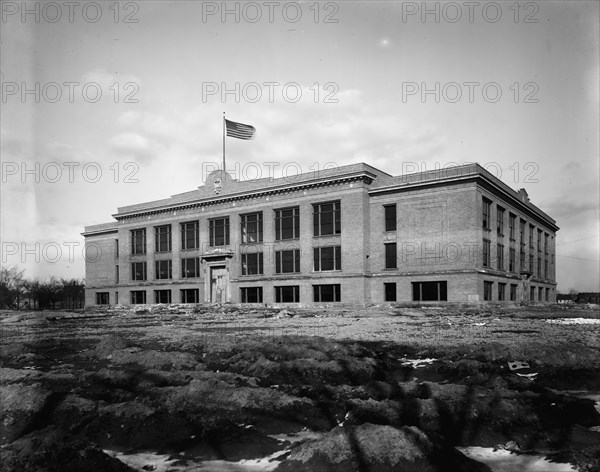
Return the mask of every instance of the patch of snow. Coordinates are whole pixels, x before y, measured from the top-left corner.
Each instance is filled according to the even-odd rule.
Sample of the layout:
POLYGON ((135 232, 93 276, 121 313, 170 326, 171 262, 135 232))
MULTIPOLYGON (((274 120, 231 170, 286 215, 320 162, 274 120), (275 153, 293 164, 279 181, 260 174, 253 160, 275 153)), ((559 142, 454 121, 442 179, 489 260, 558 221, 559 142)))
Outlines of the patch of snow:
POLYGON ((545 319, 544 321, 548 323, 555 324, 565 325, 584 324, 600 324, 600 319, 596 318, 560 318, 556 319, 545 319))
POLYGON ((414 359, 409 359, 403 358, 397 360, 401 361, 402 365, 409 366, 416 369, 431 364, 436 361, 438 360, 434 358, 414 359))
POLYGON ((497 449, 486 447, 457 447, 458 450, 468 457, 488 465, 493 472, 578 472, 570 463, 563 463, 551 462, 541 455, 521 454, 517 454, 504 449, 497 449))
POLYGON ((282 462, 276 459, 287 452, 287 450, 278 451, 266 457, 257 459, 248 459, 235 462, 220 460, 196 461, 186 461, 185 465, 175 465, 175 463, 182 459, 171 455, 162 455, 149 452, 126 454, 109 450, 104 450, 105 453, 121 461, 136 471, 143 472, 150 470, 154 472, 175 472, 198 471, 223 472, 271 472, 282 462))

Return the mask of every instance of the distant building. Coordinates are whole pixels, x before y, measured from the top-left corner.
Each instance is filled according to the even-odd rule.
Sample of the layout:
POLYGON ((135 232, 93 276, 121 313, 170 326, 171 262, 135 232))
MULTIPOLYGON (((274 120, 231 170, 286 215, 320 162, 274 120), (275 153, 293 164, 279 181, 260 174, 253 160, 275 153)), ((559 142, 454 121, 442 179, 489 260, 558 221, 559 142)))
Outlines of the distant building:
POLYGON ((577 303, 596 304, 600 304, 600 293, 598 292, 581 292, 576 295, 575 302, 577 303))
POLYGON ((197 303, 232 302, 236 303, 303 304, 337 302, 359 304, 391 302, 493 302, 497 303, 556 302, 555 260, 556 222, 529 201, 525 190, 515 191, 477 164, 394 177, 366 164, 354 164, 327 171, 306 173, 290 178, 238 181, 222 171, 212 172, 200 188, 161 200, 118 208, 113 222, 86 227, 86 304, 197 303))
POLYGON ((565 294, 557 293, 556 298, 557 303, 562 304, 571 304, 575 303, 575 297, 577 296, 570 294, 565 294))

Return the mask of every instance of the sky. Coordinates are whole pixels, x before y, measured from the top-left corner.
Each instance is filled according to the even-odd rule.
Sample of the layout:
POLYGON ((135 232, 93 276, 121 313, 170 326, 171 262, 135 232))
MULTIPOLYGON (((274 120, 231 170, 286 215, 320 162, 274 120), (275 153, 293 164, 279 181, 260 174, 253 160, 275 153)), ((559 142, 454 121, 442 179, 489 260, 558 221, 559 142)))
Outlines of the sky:
POLYGON ((2 2, 0 68, 2 87, 1 124, 1 221, 2 265, 24 268, 28 277, 84 278, 82 229, 88 225, 111 221, 118 207, 164 198, 197 188, 222 161, 222 117, 253 125, 258 131, 251 142, 227 138, 227 168, 236 179, 289 176, 363 161, 395 176, 476 161, 516 190, 526 188, 532 202, 557 221, 557 290, 600 291, 599 5, 598 1, 480 2, 411 2, 389 1, 228 2, 156 1, 130 2, 2 2))

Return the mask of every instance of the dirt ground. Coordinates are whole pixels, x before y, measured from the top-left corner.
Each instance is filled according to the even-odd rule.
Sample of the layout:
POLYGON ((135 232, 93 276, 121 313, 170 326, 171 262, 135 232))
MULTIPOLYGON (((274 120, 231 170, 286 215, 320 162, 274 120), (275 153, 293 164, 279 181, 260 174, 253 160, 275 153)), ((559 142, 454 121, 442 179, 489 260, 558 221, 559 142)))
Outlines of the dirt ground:
POLYGON ((490 468, 459 453, 457 446, 498 447, 522 454, 540 453, 583 471, 600 470, 600 415, 589 395, 600 393, 600 314, 597 306, 481 307, 425 307, 377 306, 361 309, 346 306, 284 309, 230 306, 161 305, 96 309, 77 312, 0 312, 1 466, 5 471, 258 470, 297 471, 486 471, 490 468))

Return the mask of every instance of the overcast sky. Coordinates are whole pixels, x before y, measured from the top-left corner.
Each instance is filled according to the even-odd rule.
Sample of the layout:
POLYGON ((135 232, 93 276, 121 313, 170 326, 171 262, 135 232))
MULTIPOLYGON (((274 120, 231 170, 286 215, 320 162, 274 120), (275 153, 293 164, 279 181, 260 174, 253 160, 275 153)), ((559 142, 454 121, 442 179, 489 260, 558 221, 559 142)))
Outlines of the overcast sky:
POLYGON ((557 241, 558 290, 599 291, 599 127, 599 5, 598 1, 516 2, 228 2, 6 2, 2 1, 1 45, 2 101, 1 121, 2 161, 2 265, 20 265, 30 277, 84 277, 83 226, 110 221, 119 206, 160 199, 198 187, 222 159, 222 112, 231 119, 257 127, 254 141, 227 139, 227 166, 238 179, 287 175, 363 161, 394 175, 467 162, 479 162, 513 188, 526 188, 532 202, 556 220, 560 228, 557 241))

